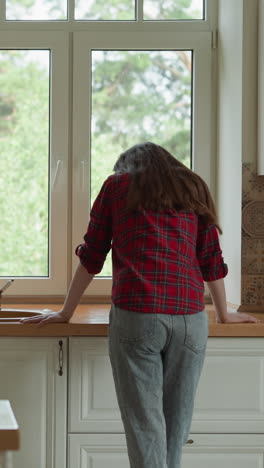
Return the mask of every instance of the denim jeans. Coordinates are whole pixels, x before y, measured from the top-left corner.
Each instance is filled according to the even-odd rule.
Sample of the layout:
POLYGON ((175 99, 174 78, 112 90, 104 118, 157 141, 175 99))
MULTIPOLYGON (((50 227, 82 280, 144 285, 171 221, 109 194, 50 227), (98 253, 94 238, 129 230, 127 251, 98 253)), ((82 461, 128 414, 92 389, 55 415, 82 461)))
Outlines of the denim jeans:
POLYGON ((125 431, 128 453, 131 468, 180 468, 183 445, 187 442, 193 414, 194 400, 205 356, 208 334, 208 322, 206 310, 193 315, 177 315, 138 313, 124 310, 112 305, 110 312, 108 346, 117 398, 125 431))

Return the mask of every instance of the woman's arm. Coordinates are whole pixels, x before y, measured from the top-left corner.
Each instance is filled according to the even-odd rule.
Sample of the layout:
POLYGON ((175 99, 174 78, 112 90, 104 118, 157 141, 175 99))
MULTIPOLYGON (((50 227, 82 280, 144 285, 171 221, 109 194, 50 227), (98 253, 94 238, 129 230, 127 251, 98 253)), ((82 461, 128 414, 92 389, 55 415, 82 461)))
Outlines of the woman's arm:
POLYGON ((231 323, 248 322, 252 322, 257 323, 261 321, 253 316, 243 313, 236 312, 234 313, 228 313, 227 308, 224 280, 223 278, 212 281, 207 282, 208 287, 210 292, 215 309, 217 316, 217 321, 221 323, 231 323))
POLYGON ((66 297, 62 309, 56 313, 52 312, 44 315, 40 315, 26 318, 19 321, 22 323, 37 323, 41 325, 54 322, 68 322, 72 316, 76 307, 79 303, 81 297, 85 290, 91 282, 95 274, 89 274, 80 262, 77 268, 74 276, 72 280, 66 297))
POLYGON ((197 247, 196 251, 198 260, 203 278, 207 284, 214 304, 217 317, 217 322, 224 323, 254 322, 252 323, 261 322, 256 317, 243 313, 229 313, 227 310, 227 306, 224 279, 228 272, 228 268, 223 259, 216 226, 207 224, 201 219, 199 218, 197 240, 197 247))
POLYGON ((112 232, 112 188, 113 176, 109 176, 104 182, 91 210, 89 223, 87 231, 84 237, 85 243, 78 246, 75 251, 80 259, 80 263, 76 270, 63 305, 62 309, 56 313, 52 312, 43 315, 26 318, 19 321, 22 323, 37 323, 41 325, 53 322, 68 322, 72 316, 85 290, 91 282, 95 274, 98 274, 102 268, 107 254, 111 248, 112 232), (89 270, 94 273, 88 273, 89 270))
POLYGON ((64 303, 63 307, 61 311, 64 316, 69 320, 73 314, 75 309, 79 303, 82 296, 85 290, 91 282, 95 274, 89 274, 80 262, 77 268, 74 276, 72 280, 66 297, 64 303))
POLYGON ((223 278, 217 280, 208 282, 207 283, 216 312, 218 321, 224 323, 228 316, 226 297, 224 282, 223 278))

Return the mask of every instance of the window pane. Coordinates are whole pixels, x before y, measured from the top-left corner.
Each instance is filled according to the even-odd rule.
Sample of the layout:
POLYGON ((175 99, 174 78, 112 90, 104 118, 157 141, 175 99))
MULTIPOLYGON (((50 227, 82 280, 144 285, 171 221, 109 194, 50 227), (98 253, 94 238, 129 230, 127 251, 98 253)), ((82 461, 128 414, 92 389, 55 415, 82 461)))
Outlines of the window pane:
POLYGON ((144 0, 144 20, 200 20, 204 19, 204 0, 144 0))
POLYGON ((67 19, 67 0, 6 0, 6 20, 11 20, 63 20, 67 19))
MULTIPOLYGON (((112 173, 113 166, 119 154, 134 144, 145 141, 152 141, 163 146, 189 167, 191 166, 191 121, 192 51, 92 51, 92 136, 91 159, 91 197, 93 202, 105 178, 112 173)), ((112 274, 109 259, 101 275, 112 274)))
POLYGON ((75 0, 75 19, 80 20, 135 20, 135 0, 75 0))
POLYGON ((0 55, 0 90, 0 132, 1 146, 0 169, 0 205, 1 219, 0 242, 0 276, 48 276, 48 226, 49 204, 48 194, 49 172, 49 50, 1 50, 0 55))

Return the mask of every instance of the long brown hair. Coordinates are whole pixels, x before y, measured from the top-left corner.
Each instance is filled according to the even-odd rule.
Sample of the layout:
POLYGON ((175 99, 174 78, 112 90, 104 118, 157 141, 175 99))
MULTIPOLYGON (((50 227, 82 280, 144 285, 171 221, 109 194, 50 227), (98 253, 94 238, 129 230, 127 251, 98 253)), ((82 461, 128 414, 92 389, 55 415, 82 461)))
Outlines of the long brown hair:
POLYGON ((132 209, 147 209, 157 211, 165 211, 170 209, 185 210, 190 210, 201 216, 205 222, 216 225, 218 230, 222 235, 222 231, 218 223, 215 206, 206 183, 202 178, 179 161, 170 153, 162 147, 150 142, 146 142, 132 147, 120 155, 113 169, 117 173, 130 173, 131 179, 127 199, 127 208, 132 209))

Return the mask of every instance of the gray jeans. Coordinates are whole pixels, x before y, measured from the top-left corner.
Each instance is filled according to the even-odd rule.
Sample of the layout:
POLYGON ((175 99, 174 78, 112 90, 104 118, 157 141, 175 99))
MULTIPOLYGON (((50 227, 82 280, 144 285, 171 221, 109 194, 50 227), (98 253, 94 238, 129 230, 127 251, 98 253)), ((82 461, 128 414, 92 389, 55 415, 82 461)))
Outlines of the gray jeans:
POLYGON ((124 310, 112 305, 110 312, 109 337, 109 352, 117 397, 125 432, 129 459, 131 468, 180 468, 181 464, 182 448, 187 441, 191 424, 194 404, 194 400, 205 356, 208 334, 208 319, 205 310, 193 315, 177 315, 138 313, 124 310))

